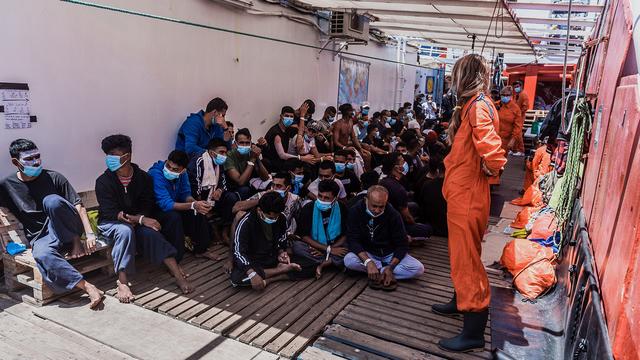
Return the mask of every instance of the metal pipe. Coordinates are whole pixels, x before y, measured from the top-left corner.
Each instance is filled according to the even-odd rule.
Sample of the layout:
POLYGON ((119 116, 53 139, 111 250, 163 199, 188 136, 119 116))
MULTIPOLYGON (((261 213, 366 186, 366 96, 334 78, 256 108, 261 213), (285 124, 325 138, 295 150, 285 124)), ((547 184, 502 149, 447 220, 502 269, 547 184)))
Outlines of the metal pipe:
MULTIPOLYGON (((566 110, 568 97, 566 95, 566 83, 567 63, 569 42, 567 41, 565 44, 565 50, 563 66, 562 89, 562 105, 561 112, 562 110, 561 119, 561 126, 564 126, 565 122, 566 110)), ((567 28, 566 39, 570 39, 571 19, 571 13, 573 0, 569 0, 568 10, 567 17, 567 28)))

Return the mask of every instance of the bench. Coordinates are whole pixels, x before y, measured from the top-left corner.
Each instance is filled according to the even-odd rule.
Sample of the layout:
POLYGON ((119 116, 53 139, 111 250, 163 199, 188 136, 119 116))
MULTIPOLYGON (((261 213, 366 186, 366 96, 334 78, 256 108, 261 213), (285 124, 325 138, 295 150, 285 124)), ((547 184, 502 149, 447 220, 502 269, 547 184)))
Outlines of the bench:
MULTIPOLYGON (((42 306, 70 293, 56 294, 43 282, 42 274, 38 270, 30 248, 14 257, 6 253, 6 244, 10 242, 21 243, 28 246, 28 242, 24 233, 22 226, 15 216, 6 208, 0 208, 0 239, 4 276, 6 289, 9 295, 19 301, 23 301, 36 306, 42 306)), ((69 259, 70 264, 83 275, 98 270, 109 275, 114 275, 113 263, 110 248, 104 240, 98 237, 96 250, 93 254, 76 259, 69 259)), ((86 208, 95 208, 97 204, 94 191, 79 194, 86 208)))

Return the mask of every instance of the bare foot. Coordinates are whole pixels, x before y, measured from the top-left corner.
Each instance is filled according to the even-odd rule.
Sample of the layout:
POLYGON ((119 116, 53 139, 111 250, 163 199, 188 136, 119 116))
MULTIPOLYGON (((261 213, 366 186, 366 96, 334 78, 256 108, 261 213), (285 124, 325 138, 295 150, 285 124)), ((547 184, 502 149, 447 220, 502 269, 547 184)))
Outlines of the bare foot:
POLYGON ((316 267, 316 279, 320 279, 321 278, 323 269, 331 264, 331 262, 329 261, 325 261, 316 267))
POLYGON ((231 274, 231 273, 233 269, 233 263, 231 259, 225 261, 223 265, 223 269, 227 274, 231 274))
POLYGON ((184 269, 178 264, 178 267, 183 278, 184 276, 185 280, 187 278, 191 275, 187 273, 186 273, 184 269))
POLYGON ((183 293, 183 294, 187 294, 192 292, 195 288, 190 284, 186 278, 182 277, 176 277, 176 282, 179 287, 183 293))
POLYGON ((118 286, 117 287, 117 291, 115 297, 122 303, 128 303, 132 302, 135 298, 135 297, 132 292, 128 285, 124 283, 117 282, 118 286))
POLYGON ((279 263, 277 266, 278 269, 281 269, 285 271, 302 271, 301 266, 295 263, 291 263, 287 264, 283 263, 279 263))
POLYGON ((80 241, 74 241, 74 243, 73 248, 71 252, 70 257, 74 259, 77 258, 84 256, 86 253, 84 247, 80 241))
POLYGON ((195 255, 196 258, 205 258, 214 261, 218 261, 218 258, 213 254, 207 251, 207 252, 195 255))
POLYGON ((93 285, 87 282, 85 285, 84 289, 89 296, 90 300, 90 304, 89 305, 90 309, 94 309, 98 307, 103 301, 105 297, 104 292, 100 290, 93 285))

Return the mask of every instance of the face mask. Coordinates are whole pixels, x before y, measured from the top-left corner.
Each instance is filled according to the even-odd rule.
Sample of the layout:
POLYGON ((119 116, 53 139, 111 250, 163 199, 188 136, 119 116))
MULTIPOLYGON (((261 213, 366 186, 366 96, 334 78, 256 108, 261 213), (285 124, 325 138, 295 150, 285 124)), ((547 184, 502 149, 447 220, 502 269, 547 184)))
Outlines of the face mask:
POLYGON ((338 173, 343 173, 345 170, 345 163, 335 163, 336 171, 338 173))
POLYGON ((510 96, 502 96, 501 98, 501 102, 505 104, 510 102, 511 98, 510 96))
POLYGON ((263 215, 261 215, 262 220, 267 224, 272 224, 278 221, 276 220, 278 219, 272 219, 267 217, 263 215))
POLYGON ((278 193, 279 193, 282 198, 284 198, 286 196, 286 192, 288 191, 285 190, 274 190, 278 193))
POLYGON ((522 87, 515 87, 514 90, 516 93, 520 93, 522 89, 520 88, 522 87))
POLYGON ((378 214, 376 214, 372 213, 368 207, 368 203, 365 207, 366 207, 366 210, 367 214, 373 218, 376 218, 380 216, 384 213, 384 210, 378 214))
POLYGON ((307 143, 308 142, 312 139, 311 138, 308 134, 304 134, 304 139, 307 143))
POLYGON ((43 169, 42 170, 42 165, 34 166, 23 165, 23 169, 22 171, 26 176, 31 177, 36 177, 40 175, 43 169))
POLYGON ((389 125, 395 125, 396 121, 397 120, 393 118, 389 118, 388 121, 389 125))
POLYGON ((334 123, 336 121, 336 117, 334 115, 333 117, 329 117, 328 120, 330 124, 334 123))
POLYGON ((105 160, 106 165, 109 170, 113 172, 117 171, 120 168, 124 165, 120 163, 121 156, 113 155, 106 155, 105 160))
POLYGON ((170 181, 172 181, 178 179, 180 175, 180 173, 177 173, 170 170, 165 167, 163 169, 163 173, 166 179, 170 181))
POLYGON ((330 209, 331 209, 333 203, 332 202, 328 202, 317 199, 315 202, 315 205, 318 210, 322 211, 326 211, 330 209))
POLYGON ((362 115, 368 115, 369 111, 369 110, 368 108, 364 108, 362 111, 362 115))
POLYGON ((288 127, 292 125, 294 120, 290 117, 284 117, 283 119, 283 123, 285 127, 288 127))
POLYGON ((364 121, 363 124, 366 129, 369 125, 369 121, 364 121))
POLYGON ((375 137, 376 139, 380 139, 380 134, 377 130, 375 133, 375 137))
POLYGON ((405 175, 407 174, 409 170, 409 166, 407 162, 406 161, 403 165, 403 167, 402 174, 405 175))
POLYGON ((355 164, 350 162, 351 163, 347 163, 346 166, 346 168, 352 170, 354 168, 355 164))
POLYGON ((238 146, 237 149, 240 155, 245 155, 249 154, 250 150, 251 150, 251 146, 238 146))
POLYGON ((305 175, 294 175, 294 182, 298 183, 302 183, 304 176, 305 175))
POLYGON ((223 165, 226 161, 228 156, 220 154, 216 154, 215 160, 216 165, 223 165))

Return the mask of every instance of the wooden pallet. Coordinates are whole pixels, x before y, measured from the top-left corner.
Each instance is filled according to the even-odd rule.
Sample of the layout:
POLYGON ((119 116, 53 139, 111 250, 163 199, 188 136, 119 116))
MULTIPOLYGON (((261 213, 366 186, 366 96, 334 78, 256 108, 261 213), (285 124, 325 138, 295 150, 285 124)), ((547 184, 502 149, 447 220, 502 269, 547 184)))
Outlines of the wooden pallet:
MULTIPOLYGON (((42 274, 38 270, 30 248, 25 251, 15 256, 11 256, 7 254, 3 254, 5 279, 5 285, 9 295, 16 299, 30 304, 36 306, 42 306, 70 293, 56 294, 43 282, 42 274)), ((69 262, 82 274, 86 274, 94 271, 99 270, 107 274, 113 274, 113 261, 111 255, 111 248, 107 246, 104 241, 99 240, 96 252, 91 255, 76 259, 69 259, 69 262)))

